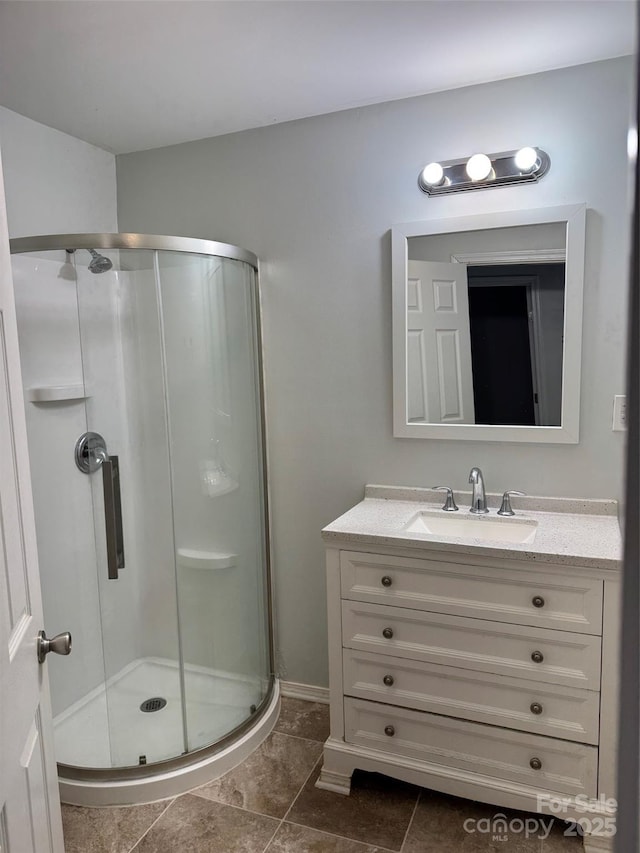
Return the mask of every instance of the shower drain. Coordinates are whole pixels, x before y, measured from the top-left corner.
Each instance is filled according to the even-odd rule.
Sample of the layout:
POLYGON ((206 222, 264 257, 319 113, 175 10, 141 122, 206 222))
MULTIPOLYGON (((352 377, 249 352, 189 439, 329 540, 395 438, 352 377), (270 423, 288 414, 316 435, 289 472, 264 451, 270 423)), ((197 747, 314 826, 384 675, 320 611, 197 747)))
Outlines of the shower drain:
POLYGON ((167 699, 160 697, 154 697, 146 700, 140 705, 140 710, 145 713, 150 712, 154 712, 159 710, 163 708, 167 705, 167 699))

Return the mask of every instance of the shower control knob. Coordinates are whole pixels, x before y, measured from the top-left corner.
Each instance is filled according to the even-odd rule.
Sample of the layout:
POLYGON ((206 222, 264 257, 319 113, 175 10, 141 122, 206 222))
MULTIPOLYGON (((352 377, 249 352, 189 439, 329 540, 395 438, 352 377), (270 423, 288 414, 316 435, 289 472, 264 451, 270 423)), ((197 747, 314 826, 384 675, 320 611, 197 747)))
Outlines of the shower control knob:
POLYGON ((39 632, 37 640, 37 654, 39 663, 44 663, 47 653, 52 652, 62 655, 69 655, 72 649, 72 640, 70 632, 61 633, 50 639, 46 637, 46 634, 43 630, 39 632))

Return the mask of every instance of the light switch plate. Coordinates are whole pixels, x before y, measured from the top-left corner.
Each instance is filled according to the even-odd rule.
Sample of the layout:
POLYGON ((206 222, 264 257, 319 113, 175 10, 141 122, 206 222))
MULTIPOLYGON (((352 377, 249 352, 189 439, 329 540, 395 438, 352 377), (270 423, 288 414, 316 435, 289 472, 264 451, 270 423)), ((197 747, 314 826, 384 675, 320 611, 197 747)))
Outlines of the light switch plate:
POLYGON ((626 395, 615 395, 614 398, 612 431, 627 431, 627 400, 626 395))

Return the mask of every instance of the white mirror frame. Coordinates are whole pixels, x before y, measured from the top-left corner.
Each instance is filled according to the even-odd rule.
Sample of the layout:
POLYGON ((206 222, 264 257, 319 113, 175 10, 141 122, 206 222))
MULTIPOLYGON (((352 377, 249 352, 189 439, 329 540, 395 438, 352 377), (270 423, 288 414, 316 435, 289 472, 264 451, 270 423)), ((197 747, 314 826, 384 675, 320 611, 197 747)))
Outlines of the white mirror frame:
POLYGON ((392 227, 393 413, 395 437, 456 440, 543 443, 579 443, 580 387, 582 338, 586 204, 523 210, 399 224, 392 227), (464 424, 407 423, 407 294, 408 238, 452 233, 550 223, 566 221, 565 299, 561 426, 535 426, 464 424))

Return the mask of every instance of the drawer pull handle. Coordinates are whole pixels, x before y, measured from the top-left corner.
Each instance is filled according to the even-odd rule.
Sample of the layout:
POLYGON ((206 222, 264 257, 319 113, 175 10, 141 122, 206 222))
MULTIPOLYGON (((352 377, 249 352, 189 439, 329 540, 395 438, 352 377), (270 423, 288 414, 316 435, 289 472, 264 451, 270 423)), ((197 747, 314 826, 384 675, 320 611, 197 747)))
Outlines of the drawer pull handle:
POLYGON ((393 581, 391 577, 389 576, 383 576, 381 580, 382 585, 387 588, 391 586, 393 581))
POLYGON ((530 760, 530 767, 534 770, 541 770, 542 768, 542 762, 539 758, 535 757, 530 760))
POLYGON ((384 730, 385 735, 389 737, 393 737, 395 734, 395 730, 394 726, 390 725, 387 725, 384 730))
POLYGON ((391 675, 385 675, 383 679, 383 683, 387 686, 392 686, 394 683, 394 677, 391 675))
POLYGON ((537 608, 541 608, 545 606, 545 601, 543 597, 538 595, 533 597, 532 602, 533 606, 537 608))
POLYGON ((536 650, 531 654, 531 658, 533 662, 538 664, 543 662, 544 660, 544 656, 541 651, 536 650))
POLYGON ((539 703, 535 702, 530 705, 530 710, 532 714, 536 715, 540 715, 543 711, 543 706, 539 703))
POLYGON ((392 628, 387 627, 383 629, 382 634, 385 639, 390 639, 394 636, 394 632, 392 628))

